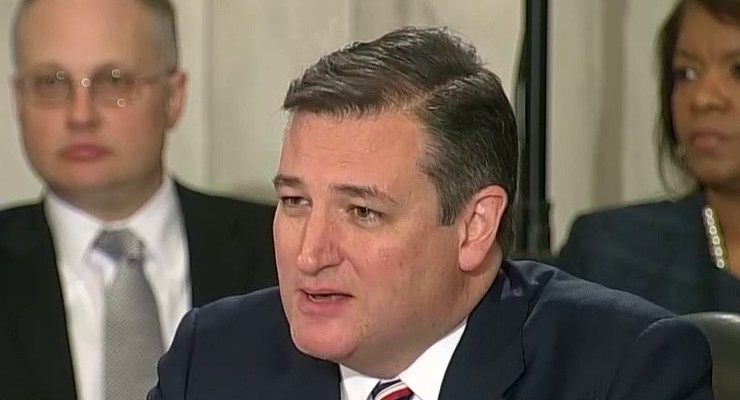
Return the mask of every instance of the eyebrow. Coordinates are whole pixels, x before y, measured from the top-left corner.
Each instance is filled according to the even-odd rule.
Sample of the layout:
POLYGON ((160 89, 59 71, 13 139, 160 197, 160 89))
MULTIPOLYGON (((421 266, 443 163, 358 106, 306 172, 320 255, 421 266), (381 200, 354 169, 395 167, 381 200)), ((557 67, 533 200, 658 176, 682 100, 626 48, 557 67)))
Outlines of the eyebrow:
POLYGON ((39 63, 33 64, 29 66, 26 69, 30 71, 45 71, 52 70, 56 71, 60 70, 64 70, 63 66, 57 63, 53 62, 41 62, 39 63))
POLYGON ((273 186, 276 190, 281 187, 299 188, 305 185, 299 177, 290 176, 282 174, 277 174, 272 180, 273 186))
POLYGON ((391 196, 374 185, 364 185, 343 184, 339 185, 331 185, 332 190, 346 195, 352 197, 367 199, 377 199, 398 206, 400 203, 391 196))
MULTIPOLYGON (((374 185, 339 184, 329 186, 332 191, 351 197, 366 199, 375 199, 396 205, 401 204, 397 200, 374 185)), ((303 180, 297 177, 283 174, 279 174, 274 177, 272 181, 275 188, 286 187, 298 189, 305 186, 303 180)))
MULTIPOLYGON (((697 62, 699 57, 684 49, 677 49, 676 52, 675 57, 681 57, 689 59, 697 62)), ((740 58, 740 49, 733 49, 722 53, 722 59, 725 60, 740 58)))

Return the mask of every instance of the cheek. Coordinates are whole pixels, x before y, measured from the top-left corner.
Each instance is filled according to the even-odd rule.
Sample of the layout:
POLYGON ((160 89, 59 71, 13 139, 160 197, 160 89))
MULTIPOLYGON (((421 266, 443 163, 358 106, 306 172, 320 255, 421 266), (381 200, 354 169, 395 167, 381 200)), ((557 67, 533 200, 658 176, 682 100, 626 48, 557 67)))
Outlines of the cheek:
POLYGON ((671 98, 671 114, 674 132, 678 139, 681 139, 683 133, 686 129, 683 128, 687 124, 687 120, 690 116, 687 100, 687 94, 683 91, 675 91, 671 98))
MULTIPOLYGON (((454 281, 451 266, 452 261, 449 252, 444 248, 421 238, 400 243, 396 241, 392 246, 369 248, 365 246, 364 250, 367 258, 363 261, 369 267, 358 273, 358 279, 364 287, 368 301, 368 313, 382 316, 381 319, 396 318, 408 321, 409 316, 438 303, 436 293, 447 292, 446 287, 454 281)), ((442 246, 446 244, 435 243, 442 246)))
POLYGON ((450 255, 450 249, 454 246, 455 240, 452 235, 452 231, 433 225, 428 226, 421 222, 409 224, 409 229, 400 229, 381 239, 373 237, 361 237, 352 244, 364 265, 375 265, 377 270, 382 270, 396 275, 400 278, 408 276, 414 280, 414 275, 423 274, 434 265, 442 263, 449 263, 450 255))
POLYGON ((61 146, 64 139, 63 130, 63 122, 52 113, 41 113, 27 110, 22 112, 20 123, 23 143, 29 156, 41 155, 52 152, 57 148, 61 146))
POLYGON ((278 273, 281 278, 289 274, 298 255, 299 242, 298 227, 294 226, 290 222, 280 215, 280 210, 278 210, 275 217, 273 225, 273 230, 274 248, 277 264, 278 273))
POLYGON ((344 243, 344 252, 348 268, 341 271, 347 282, 351 282, 354 290, 363 293, 360 297, 365 298, 367 308, 381 311, 398 306, 390 304, 398 301, 400 296, 396 294, 409 284, 415 275, 414 256, 415 252, 398 238, 391 240, 381 240, 366 238, 362 240, 355 240, 344 243))
POLYGON ((443 231, 433 230, 425 235, 419 236, 417 240, 409 244, 409 253, 405 255, 413 274, 412 279, 423 283, 422 286, 431 287, 437 287, 446 283, 456 274, 458 261, 457 240, 455 235, 450 231, 443 231))
POLYGON ((131 110, 131 112, 125 112, 129 110, 112 109, 107 113, 103 117, 104 124, 101 128, 105 140, 118 144, 123 148, 139 156, 146 154, 152 154, 159 155, 164 145, 165 133, 165 129, 163 121, 163 117, 144 110, 131 110))
POLYGON ((425 247, 422 241, 409 238, 405 239, 396 237, 392 240, 388 240, 374 245, 368 240, 357 243, 356 247, 358 256, 352 264, 369 266, 358 273, 364 281, 371 281, 377 284, 392 286, 396 285, 405 286, 411 281, 419 278, 419 274, 424 273, 424 260, 429 257, 425 252, 425 247))

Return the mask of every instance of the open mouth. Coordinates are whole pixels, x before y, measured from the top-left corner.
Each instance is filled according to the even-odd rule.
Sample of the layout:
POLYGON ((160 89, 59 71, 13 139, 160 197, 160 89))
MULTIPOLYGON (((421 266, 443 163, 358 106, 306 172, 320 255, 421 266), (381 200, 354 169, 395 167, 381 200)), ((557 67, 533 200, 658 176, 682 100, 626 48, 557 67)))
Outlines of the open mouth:
POLYGON ((315 290, 309 291, 301 289, 298 301, 298 306, 301 311, 309 315, 328 317, 333 317, 342 312, 352 299, 351 295, 334 291, 326 290, 315 290))
POLYGON ((315 302, 321 303, 326 302, 336 301, 348 297, 348 296, 340 294, 334 294, 330 293, 322 294, 315 294, 307 293, 308 298, 315 302))

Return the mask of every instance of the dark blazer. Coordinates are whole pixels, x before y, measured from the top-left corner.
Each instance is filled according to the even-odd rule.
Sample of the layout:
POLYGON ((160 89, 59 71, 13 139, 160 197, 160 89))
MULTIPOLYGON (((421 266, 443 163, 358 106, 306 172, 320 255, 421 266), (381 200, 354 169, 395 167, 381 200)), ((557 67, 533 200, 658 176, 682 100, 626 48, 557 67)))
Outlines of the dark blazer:
MULTIPOLYGON (((608 289, 573 277, 554 268, 534 262, 506 262, 492 287, 470 315, 463 335, 446 371, 439 398, 443 400, 532 400, 627 399, 632 400, 711 399, 711 358, 705 338, 696 327, 633 295, 608 289)), ((224 299, 188 313, 182 321, 173 344, 158 366, 159 383, 149 395, 149 400, 242 400, 339 399, 340 376, 337 365, 301 354, 293 345, 277 289, 273 288, 243 296, 224 299)))
POLYGON ((614 288, 634 293, 679 314, 713 310, 740 312, 740 281, 728 273, 715 267, 709 254, 708 243, 701 214, 706 199, 699 192, 678 200, 638 204, 600 211, 580 216, 573 223, 568 240, 561 250, 556 265, 574 275, 614 288))
MULTIPOLYGON (((65 312, 52 238, 41 203, 0 211, 0 335, 0 399, 44 399, 63 400, 76 398, 75 383, 66 326, 65 312)), ((189 250, 189 261, 193 306, 200 306, 222 297, 244 293, 276 284, 272 230, 273 207, 199 193, 177 185, 189 250)))

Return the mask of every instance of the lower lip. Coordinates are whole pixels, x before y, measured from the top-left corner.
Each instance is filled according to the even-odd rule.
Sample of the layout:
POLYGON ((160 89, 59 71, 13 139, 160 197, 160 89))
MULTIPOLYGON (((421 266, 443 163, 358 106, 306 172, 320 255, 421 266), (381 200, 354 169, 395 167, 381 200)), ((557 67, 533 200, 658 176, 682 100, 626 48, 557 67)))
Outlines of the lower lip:
POLYGON ((96 161, 105 156, 108 152, 103 147, 82 145, 78 146, 74 146, 66 148, 61 152, 61 156, 66 159, 72 161, 87 162, 96 161))
POLYGON ((317 296, 312 296, 305 292, 301 291, 298 297, 298 308, 302 313, 306 314, 328 316, 334 315, 341 311, 347 304, 352 297, 345 295, 317 296))
POLYGON ((691 139, 691 146, 699 150, 714 150, 723 145, 723 138, 716 134, 706 133, 695 134, 691 139))

